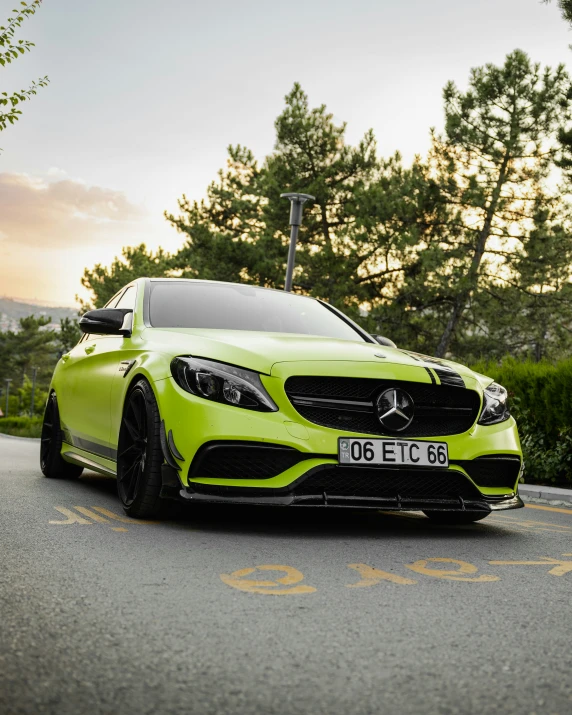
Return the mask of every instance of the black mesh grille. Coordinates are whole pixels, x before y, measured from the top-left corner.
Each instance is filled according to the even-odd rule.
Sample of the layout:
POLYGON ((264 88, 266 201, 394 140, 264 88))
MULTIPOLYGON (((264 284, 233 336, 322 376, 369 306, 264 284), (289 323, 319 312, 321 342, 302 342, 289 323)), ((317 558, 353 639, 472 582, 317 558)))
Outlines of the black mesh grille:
POLYGON ((379 380, 362 378, 322 377, 295 376, 288 379, 285 384, 286 393, 298 412, 306 419, 316 424, 344 431, 384 435, 391 433, 379 423, 374 411, 374 402, 379 394, 385 390, 394 387, 402 387, 412 398, 415 405, 415 416, 410 425, 398 435, 405 437, 427 437, 459 434, 469 430, 476 420, 479 412, 480 402, 478 393, 472 390, 444 385, 436 385, 412 382, 379 380), (340 400, 350 400, 371 403, 371 410, 353 411, 342 405, 323 407, 296 403, 296 398, 320 398, 340 400))
POLYGON ((341 399, 345 398, 354 400, 371 399, 377 387, 382 383, 378 380, 355 378, 331 377, 315 377, 297 376, 288 378, 285 384, 285 389, 289 397, 291 394, 318 397, 325 397, 341 399))
POLYGON ((193 478, 268 479, 278 475, 296 464, 307 456, 292 448, 225 443, 225 444, 211 444, 202 448, 193 461, 189 476, 193 478))
POLYGON ((456 461, 455 463, 463 467, 476 484, 483 487, 501 487, 513 489, 519 474, 521 463, 519 456, 509 455, 496 455, 489 457, 483 457, 472 460, 456 461))
POLYGON ((330 496, 362 496, 396 498, 398 494, 403 499, 419 499, 434 498, 441 499, 462 497, 466 499, 482 498, 477 489, 463 476, 453 471, 435 471, 393 470, 347 467, 334 467, 313 474, 295 487, 294 494, 301 495, 320 494, 324 492, 330 496))

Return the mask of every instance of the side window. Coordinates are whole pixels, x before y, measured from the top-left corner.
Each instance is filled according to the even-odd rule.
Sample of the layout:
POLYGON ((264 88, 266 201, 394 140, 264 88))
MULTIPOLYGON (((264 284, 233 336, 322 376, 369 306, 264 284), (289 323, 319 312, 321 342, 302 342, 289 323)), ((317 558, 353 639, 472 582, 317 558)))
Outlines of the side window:
POLYGON ((118 301, 123 293, 123 289, 120 290, 120 291, 113 296, 113 298, 108 301, 103 307, 106 308, 113 308, 117 307, 117 305, 118 301))
POLYGON ((129 286, 123 294, 116 305, 108 307, 112 307, 135 310, 136 296, 136 290, 135 286, 129 286))

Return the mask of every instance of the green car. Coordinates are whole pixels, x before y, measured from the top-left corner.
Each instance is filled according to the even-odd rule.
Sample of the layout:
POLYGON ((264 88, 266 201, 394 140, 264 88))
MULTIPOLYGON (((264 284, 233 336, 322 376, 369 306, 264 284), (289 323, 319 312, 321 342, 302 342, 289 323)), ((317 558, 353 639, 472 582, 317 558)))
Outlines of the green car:
POLYGON ((523 507, 516 489, 524 466, 516 424, 508 410, 506 389, 461 365, 398 349, 390 340, 370 335, 328 303, 295 294, 238 284, 193 280, 140 278, 122 289, 103 309, 89 311, 79 321, 83 336, 73 349, 61 357, 54 372, 42 430, 41 467, 45 477, 78 477, 84 468, 116 477, 119 496, 127 515, 143 518, 157 514, 163 499, 257 505, 329 506, 421 511, 437 523, 456 524, 478 521, 493 511, 523 507))

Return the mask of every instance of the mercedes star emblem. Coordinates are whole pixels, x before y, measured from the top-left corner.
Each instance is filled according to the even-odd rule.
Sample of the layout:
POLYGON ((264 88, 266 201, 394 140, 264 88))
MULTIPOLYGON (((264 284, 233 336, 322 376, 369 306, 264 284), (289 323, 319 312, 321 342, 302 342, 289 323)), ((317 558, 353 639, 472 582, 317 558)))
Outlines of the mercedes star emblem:
POLYGON ((412 422, 414 415, 414 403, 410 395, 400 388, 391 388, 381 393, 378 398, 376 403, 377 415, 378 419, 382 426, 393 432, 400 432, 407 428, 412 422))

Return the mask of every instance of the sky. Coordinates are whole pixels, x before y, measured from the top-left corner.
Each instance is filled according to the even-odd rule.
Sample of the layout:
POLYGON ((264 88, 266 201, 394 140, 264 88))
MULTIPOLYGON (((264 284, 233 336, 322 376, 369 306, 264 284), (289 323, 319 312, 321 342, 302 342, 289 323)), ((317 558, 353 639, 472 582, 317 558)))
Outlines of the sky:
MULTIPOLYGON (((110 264, 124 246, 143 243, 175 251, 183 239, 162 217, 165 210, 176 211, 180 195, 199 200, 226 160, 226 146, 239 143, 249 147, 261 161, 273 149, 275 121, 294 82, 300 81, 314 107, 325 103, 337 122, 347 121, 347 141, 355 144, 370 127, 375 131, 380 155, 387 156, 399 149, 407 163, 429 148, 429 127, 443 127, 442 88, 449 79, 465 88, 471 68, 491 62, 500 65, 508 53, 518 47, 543 64, 567 63, 572 71, 572 34, 554 4, 546 6, 538 0, 379 0, 207 0, 96 0, 45 0, 39 12, 24 23, 17 36, 37 43, 32 52, 0 70, 0 92, 26 88, 32 80, 48 74, 51 84, 24 106, 21 121, 0 134, 0 296, 74 306, 76 294, 87 297, 80 281, 84 268, 110 264)), ((4 24, 18 0, 0 0, 0 24, 4 24)))

